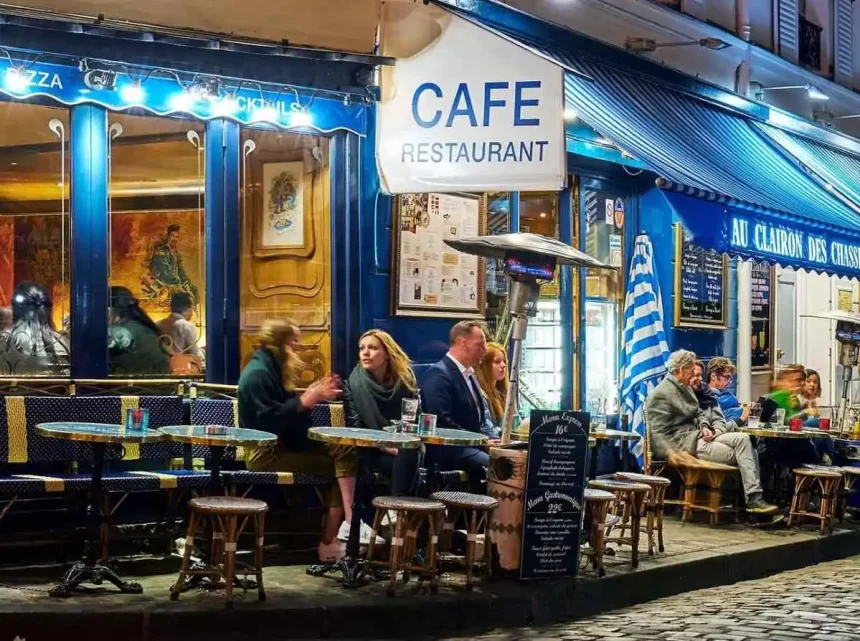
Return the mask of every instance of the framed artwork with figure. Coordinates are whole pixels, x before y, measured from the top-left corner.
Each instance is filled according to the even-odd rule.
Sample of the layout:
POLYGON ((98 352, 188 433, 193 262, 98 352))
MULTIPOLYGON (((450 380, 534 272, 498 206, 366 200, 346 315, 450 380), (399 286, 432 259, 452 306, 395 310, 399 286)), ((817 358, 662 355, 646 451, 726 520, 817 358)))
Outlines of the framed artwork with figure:
POLYGON ((308 150, 299 150, 292 153, 254 153, 249 158, 250 163, 248 187, 250 192, 251 206, 248 210, 253 218, 253 256, 259 258, 288 256, 309 257, 314 251, 312 204, 314 181, 320 178, 308 150))

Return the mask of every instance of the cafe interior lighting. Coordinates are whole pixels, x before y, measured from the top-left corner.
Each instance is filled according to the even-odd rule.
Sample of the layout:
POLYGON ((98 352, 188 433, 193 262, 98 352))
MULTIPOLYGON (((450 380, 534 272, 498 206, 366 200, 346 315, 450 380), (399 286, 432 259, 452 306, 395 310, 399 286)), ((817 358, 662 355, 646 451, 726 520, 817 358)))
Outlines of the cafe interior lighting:
POLYGON ((9 92, 17 94, 25 92, 28 88, 30 83, 25 68, 17 66, 8 67, 4 77, 4 86, 9 92))
POLYGON ((289 119, 290 127, 308 127, 312 125, 313 119, 310 113, 304 108, 293 109, 289 119))
POLYGON ((626 50, 639 53, 646 52, 652 52, 662 48, 693 46, 698 46, 712 50, 721 50, 730 47, 731 44, 718 38, 703 38, 694 40, 673 42, 657 42, 653 39, 647 38, 642 38, 628 37, 625 43, 626 50))
POLYGON ((236 113, 239 107, 238 103, 233 92, 228 92, 226 95, 214 101, 212 111, 215 116, 230 116, 236 113))
POLYGON ((812 84, 774 86, 770 87, 764 86, 760 83, 754 81, 749 84, 758 86, 755 96, 759 100, 763 100, 765 92, 772 91, 795 90, 805 90, 809 99, 815 101, 825 101, 829 100, 829 96, 812 84))
POLYGON ((141 104, 145 98, 145 93, 140 80, 133 80, 130 82, 122 85, 120 89, 120 96, 125 103, 132 104, 141 104))

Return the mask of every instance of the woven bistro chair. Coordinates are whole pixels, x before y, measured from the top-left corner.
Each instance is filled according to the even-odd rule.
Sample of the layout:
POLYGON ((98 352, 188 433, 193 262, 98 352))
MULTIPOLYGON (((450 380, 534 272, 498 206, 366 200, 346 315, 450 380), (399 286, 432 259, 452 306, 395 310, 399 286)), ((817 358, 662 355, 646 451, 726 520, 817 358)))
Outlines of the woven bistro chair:
MULTIPOLYGON (((619 472, 614 475, 614 479, 649 485, 650 491, 645 502, 646 518, 645 530, 648 538, 648 554, 653 556, 655 545, 655 531, 657 535, 657 548, 661 553, 665 551, 663 536, 663 522, 665 503, 665 494, 670 482, 666 477, 626 472, 619 472)), ((626 526, 622 522, 621 530, 623 535, 626 526)))
MULTIPOLYGON (((691 520, 695 511, 704 511, 709 513, 709 521, 711 525, 718 525, 721 513, 733 513, 737 516, 739 509, 737 500, 728 505, 723 505, 723 487, 728 479, 739 475, 739 467, 699 460, 696 465, 687 465, 671 466, 678 472, 683 484, 683 494, 680 503, 682 507, 682 521, 687 522, 691 520), (707 488, 707 498, 703 501, 698 500, 698 490, 701 485, 707 488)), ((643 417, 645 424, 645 473, 649 475, 661 475, 669 465, 667 461, 652 460, 651 432, 648 426, 647 411, 643 409, 643 417)), ((664 499, 664 503, 677 503, 677 501, 668 501, 664 499)))
POLYGON ((376 509, 370 542, 367 554, 367 565, 387 567, 389 572, 389 585, 387 589, 388 596, 395 596, 398 572, 416 572, 419 576, 419 581, 424 578, 429 578, 431 592, 438 588, 437 565, 438 534, 446 506, 438 500, 409 497, 380 496, 373 499, 372 504, 376 509), (376 534, 382 523, 382 519, 390 511, 396 512, 396 520, 387 563, 373 559, 376 543, 376 534), (418 530, 426 523, 428 530, 428 539, 426 561, 422 564, 415 564, 418 530))
POLYGON ((458 520, 462 517, 467 528, 466 550, 465 557, 455 557, 464 564, 466 573, 466 589, 473 589, 473 570, 476 562, 475 555, 478 535, 484 535, 484 553, 483 568, 487 579, 492 577, 491 551, 492 547, 488 534, 493 515, 499 504, 497 500, 489 496, 460 492, 451 492, 443 491, 432 494, 431 498, 445 504, 446 514, 441 549, 447 552, 450 548, 453 531, 458 520))
POLYGON ((605 569, 603 561, 605 550, 605 537, 607 516, 610 505, 615 499, 615 494, 602 490, 585 487, 583 497, 590 519, 590 549, 587 560, 598 573, 600 577, 605 576, 605 569))
POLYGON ((809 466, 807 467, 794 469, 795 481, 795 487, 790 509, 788 525, 800 524, 803 518, 810 518, 819 521, 821 534, 827 534, 832 533, 838 499, 838 494, 843 482, 843 476, 840 469, 823 466, 809 466), (816 490, 820 498, 819 506, 816 511, 811 508, 812 497, 816 490))
POLYGON ((190 516, 182 563, 179 576, 170 593, 170 600, 176 601, 184 587, 186 578, 195 575, 210 576, 219 575, 225 580, 226 603, 227 609, 232 608, 232 595, 236 564, 237 543, 249 520, 253 520, 256 544, 255 551, 255 571, 259 601, 265 600, 266 596, 263 584, 263 572, 262 568, 264 535, 264 518, 269 506, 265 502, 254 499, 225 496, 211 496, 191 499, 188 503, 190 516), (198 526, 207 515, 211 519, 213 526, 213 556, 210 560, 211 566, 206 568, 192 569, 190 565, 190 559, 198 526), (215 545, 216 540, 223 541, 223 547, 215 545), (239 518, 244 518, 240 526, 238 523, 239 518), (223 553, 223 565, 221 557, 223 553))
POLYGON ((588 482, 588 488, 601 490, 613 493, 615 497, 614 510, 622 510, 622 523, 630 522, 630 536, 624 536, 623 529, 621 536, 610 537, 611 528, 604 541, 631 546, 632 564, 633 568, 637 568, 639 564, 639 544, 641 528, 641 517, 646 499, 651 489, 647 484, 611 479, 596 479, 588 482))

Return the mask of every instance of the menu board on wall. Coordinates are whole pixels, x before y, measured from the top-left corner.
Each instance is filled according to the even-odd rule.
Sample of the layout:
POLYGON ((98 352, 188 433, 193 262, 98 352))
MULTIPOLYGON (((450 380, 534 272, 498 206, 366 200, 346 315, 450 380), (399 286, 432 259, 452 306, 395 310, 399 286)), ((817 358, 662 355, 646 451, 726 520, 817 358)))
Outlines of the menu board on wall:
POLYGON ((727 291, 728 260, 724 255, 712 250, 707 250, 694 244, 680 225, 676 225, 675 252, 675 273, 674 322, 675 326, 684 327, 725 329, 727 317, 726 295, 727 291))
POLYGON ((583 506, 583 498, 590 415, 586 413, 536 410, 531 412, 521 549, 520 578, 529 579, 576 576, 578 569, 583 506))
POLYGON ((447 239, 473 237, 485 234, 486 206, 484 197, 470 194, 449 194, 428 193, 399 195, 395 198, 394 273, 392 280, 393 314, 411 316, 443 316, 461 318, 483 318, 486 298, 484 259, 456 251, 443 242, 447 239))
POLYGON ((751 267, 751 368, 756 369, 770 369, 774 363, 772 359, 773 353, 773 271, 769 266, 753 263, 751 267))

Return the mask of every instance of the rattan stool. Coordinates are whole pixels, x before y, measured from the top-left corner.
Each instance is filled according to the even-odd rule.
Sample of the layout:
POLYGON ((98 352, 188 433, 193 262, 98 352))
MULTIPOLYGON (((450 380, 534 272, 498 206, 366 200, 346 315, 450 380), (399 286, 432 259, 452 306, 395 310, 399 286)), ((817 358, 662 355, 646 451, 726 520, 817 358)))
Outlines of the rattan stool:
POLYGON ((613 493, 599 489, 585 488, 583 496, 586 508, 589 512, 591 523, 590 542, 591 550, 588 556, 593 569, 597 570, 598 576, 602 577, 606 574, 603 560, 605 549, 605 532, 608 509, 615 497, 613 493))
POLYGON ((820 532, 823 534, 832 532, 837 500, 837 494, 843 481, 843 474, 836 468, 830 468, 820 466, 812 468, 802 468, 794 469, 795 479, 795 488, 790 510, 788 526, 794 525, 795 521, 799 524, 803 517, 815 519, 820 522, 820 532), (817 512, 810 511, 811 496, 816 483, 820 492, 821 498, 819 508, 817 512))
MULTIPOLYGON (((657 533, 657 547, 660 553, 665 551, 663 536, 663 521, 665 505, 665 493, 671 482, 665 477, 626 472, 619 472, 614 475, 614 479, 645 484, 650 488, 645 507, 647 513, 645 529, 648 539, 648 554, 653 556, 655 547, 654 534, 657 533)), ((622 523, 621 530, 622 536, 626 527, 622 523)))
POLYGON ((844 517, 844 505, 847 499, 848 495, 854 492, 856 480, 860 477, 860 468, 851 466, 845 466, 837 469, 843 474, 843 485, 837 503, 837 514, 840 520, 844 517))
POLYGON ((381 496, 373 499, 372 503, 376 510, 367 557, 367 565, 387 567, 390 574, 388 592, 389 596, 394 596, 396 589, 398 571, 415 571, 419 576, 419 580, 426 577, 430 579, 430 588, 435 591, 438 584, 436 568, 436 552, 439 526, 445 510, 445 505, 436 500, 410 497, 381 496), (384 515, 390 511, 396 512, 396 520, 387 563, 374 560, 373 555, 375 548, 376 533, 379 529, 384 515), (426 562, 422 566, 415 563, 418 530, 426 519, 429 533, 426 562))
POLYGON ((263 572, 262 568, 265 514, 268 510, 268 505, 260 500, 227 496, 214 496, 191 499, 188 503, 190 515, 182 563, 178 579, 170 593, 171 600, 177 600, 187 577, 197 575, 208 576, 217 575, 225 580, 226 604, 228 608, 232 608, 232 595, 235 572, 235 563, 237 542, 249 520, 253 519, 256 543, 255 552, 255 571, 259 601, 265 600, 266 596, 263 584, 263 572), (219 550, 210 560, 211 566, 206 568, 193 569, 189 566, 195 535, 201 520, 207 516, 211 517, 213 527, 213 550, 219 550), (223 539, 223 548, 216 548, 214 542, 218 539, 223 539), (244 517, 240 527, 237 523, 240 517, 244 517), (223 550, 223 566, 220 564, 223 550))
POLYGON ((473 583, 472 579, 475 562, 475 551, 478 534, 484 534, 484 571, 488 579, 492 577, 491 548, 491 542, 487 535, 494 512, 498 506, 498 501, 490 496, 461 492, 442 491, 432 494, 431 498, 444 504, 446 508, 446 516, 443 532, 443 541, 439 549, 450 550, 451 539, 456 522, 462 516, 465 522, 467 531, 466 554, 462 560, 465 566, 466 576, 466 589, 472 589, 473 583))
POLYGON ((615 509, 618 510, 619 504, 623 504, 622 523, 630 523, 631 537, 620 536, 616 537, 610 537, 611 532, 610 528, 605 539, 606 542, 612 542, 631 546, 632 567, 637 568, 639 563, 639 543, 641 528, 641 516, 646 498, 651 490, 650 486, 640 483, 610 479, 598 479, 589 481, 588 487, 611 492, 615 495, 616 499, 615 509))

